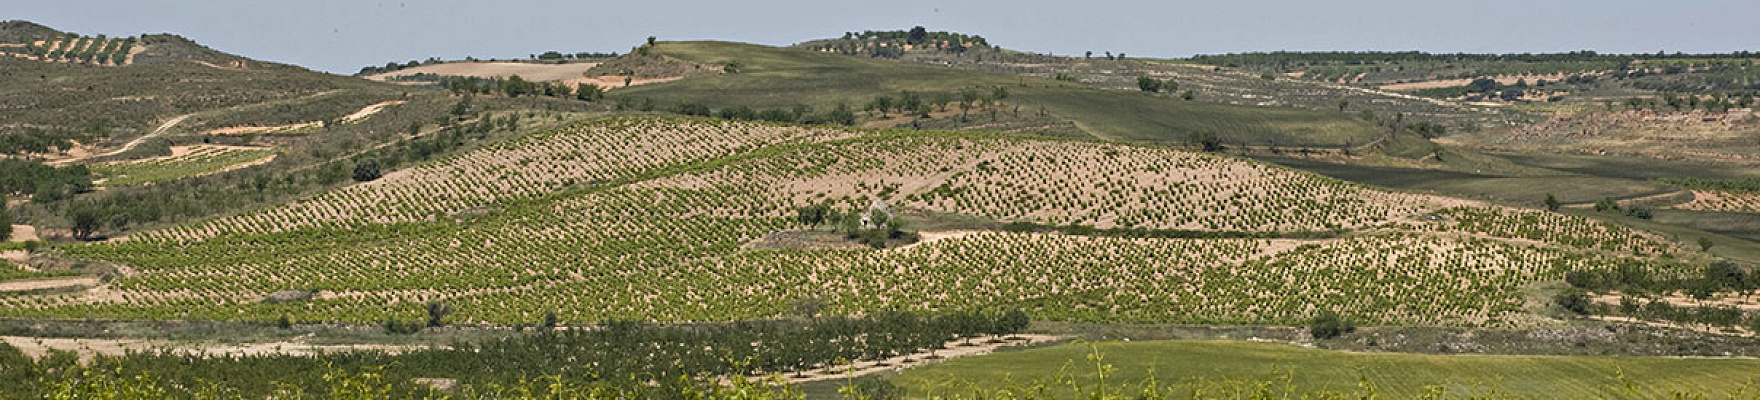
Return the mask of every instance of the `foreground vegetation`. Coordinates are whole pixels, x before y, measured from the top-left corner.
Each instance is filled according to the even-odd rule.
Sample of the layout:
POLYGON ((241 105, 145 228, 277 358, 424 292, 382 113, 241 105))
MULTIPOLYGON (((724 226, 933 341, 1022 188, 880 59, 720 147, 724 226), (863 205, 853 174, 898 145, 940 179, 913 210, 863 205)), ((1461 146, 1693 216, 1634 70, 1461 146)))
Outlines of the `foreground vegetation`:
POLYGON ((1682 394, 1690 398, 1749 398, 1760 391, 1760 382, 1752 378, 1760 369, 1760 361, 1745 359, 1702 359, 1534 356, 1466 356, 1354 353, 1307 349, 1279 343, 1176 341, 1168 342, 1113 342, 1063 345, 964 358, 908 370, 892 380, 916 398, 993 398, 1010 394, 1017 397, 1074 398, 1097 394, 1104 398, 1139 398, 1139 394, 1156 393, 1148 398, 1450 398, 1665 398, 1682 394))
POLYGON ((363 351, 307 356, 273 355, 201 356, 168 351, 97 357, 82 364, 72 353, 58 352, 34 361, 10 346, 0 344, 0 398, 76 398, 89 395, 120 396, 124 398, 278 398, 284 396, 326 398, 399 398, 460 394, 570 399, 595 390, 640 398, 691 398, 691 393, 716 391, 715 377, 792 373, 945 348, 952 341, 980 336, 1008 335, 1025 327, 1028 321, 1021 312, 969 312, 939 315, 880 313, 859 318, 828 317, 706 325, 667 326, 615 321, 596 326, 537 325, 533 333, 513 333, 502 338, 399 352, 363 351), (437 388, 424 382, 447 381, 437 388))

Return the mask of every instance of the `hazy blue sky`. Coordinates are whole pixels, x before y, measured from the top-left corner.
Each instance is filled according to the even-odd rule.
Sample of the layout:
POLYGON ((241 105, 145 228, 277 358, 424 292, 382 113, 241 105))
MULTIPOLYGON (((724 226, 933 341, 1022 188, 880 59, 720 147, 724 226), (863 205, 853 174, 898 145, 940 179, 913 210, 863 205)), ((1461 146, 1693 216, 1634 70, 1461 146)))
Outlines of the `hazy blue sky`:
POLYGON ((1341 1, 1297 0, 1125 1, 1038 0, 986 1, 925 1, 909 0, 846 2, 793 0, 694 1, 635 0, 615 1, 457 1, 115 0, 111 1, 52 0, 8 2, 0 19, 25 19, 85 34, 178 33, 225 52, 348 74, 362 66, 430 57, 519 57, 544 51, 625 51, 651 34, 664 39, 720 39, 782 45, 859 30, 903 29, 914 25, 979 34, 1009 49, 1075 55, 1085 50, 1122 52, 1142 56, 1183 56, 1200 53, 1284 50, 1420 50, 1440 52, 1544 52, 1589 49, 1603 52, 1708 51, 1760 50, 1760 0, 1491 0, 1463 1, 1377 0, 1341 1))

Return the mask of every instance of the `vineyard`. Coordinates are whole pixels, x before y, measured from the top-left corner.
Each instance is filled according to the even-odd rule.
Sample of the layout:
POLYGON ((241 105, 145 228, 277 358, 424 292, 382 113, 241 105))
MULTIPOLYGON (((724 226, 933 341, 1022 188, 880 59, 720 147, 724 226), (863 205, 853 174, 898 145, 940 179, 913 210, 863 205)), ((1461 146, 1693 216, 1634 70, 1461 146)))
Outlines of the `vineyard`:
POLYGON ((0 56, 12 56, 47 62, 76 63, 105 66, 116 66, 132 64, 134 58, 143 48, 136 37, 122 38, 107 38, 101 35, 96 37, 85 37, 70 33, 65 36, 38 40, 18 46, 0 47, 0 56), (11 49, 23 50, 17 52, 11 49))
POLYGON ((1747 213, 1760 212, 1760 194, 1747 191, 1697 191, 1693 191, 1693 200, 1689 202, 1675 206, 1675 208, 1702 211, 1747 212, 1747 213))
POLYGON ((93 167, 95 174, 104 180, 103 184, 111 186, 133 185, 206 175, 268 162, 275 156, 275 151, 269 148, 210 145, 172 147, 173 155, 145 159, 98 164, 93 167))
POLYGON ((1024 309, 1036 318, 1077 321, 1299 323, 1321 310, 1335 310, 1367 322, 1491 326, 1519 323, 1527 286, 1630 260, 1663 276, 1701 262, 1693 253, 1658 237, 1578 217, 1487 206, 1431 196, 1392 193, 1233 158, 1153 147, 953 132, 846 131, 698 119, 629 117, 585 122, 414 167, 281 206, 132 236, 126 241, 64 248, 70 256, 125 263, 137 273, 112 282, 104 292, 0 298, 0 315, 16 317, 251 320, 285 315, 295 320, 368 322, 419 317, 426 302, 452 305, 456 322, 502 324, 537 321, 552 312, 563 320, 725 321, 786 316, 793 302, 816 301, 835 314, 893 309, 932 312, 999 307, 1024 309), (1186 232, 1243 232, 1259 239, 1158 239, 1023 232, 977 232, 881 250, 748 250, 744 245, 774 232, 806 228, 794 219, 797 208, 815 204, 855 210, 878 200, 898 208, 1013 223, 1186 232), (310 301, 265 302, 269 294, 288 290, 311 292, 310 301))

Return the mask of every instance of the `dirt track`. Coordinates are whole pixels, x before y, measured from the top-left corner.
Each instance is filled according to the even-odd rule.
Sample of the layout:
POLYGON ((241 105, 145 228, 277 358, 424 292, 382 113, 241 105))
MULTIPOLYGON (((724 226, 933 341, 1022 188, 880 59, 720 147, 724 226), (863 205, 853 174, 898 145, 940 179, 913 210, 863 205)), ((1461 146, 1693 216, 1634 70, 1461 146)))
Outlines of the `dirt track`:
POLYGON ((52 165, 62 165, 86 159, 98 157, 103 157, 122 153, 132 149, 146 140, 163 134, 171 128, 194 115, 193 113, 176 116, 168 120, 147 134, 136 138, 125 144, 120 148, 104 153, 91 154, 83 156, 50 161, 45 163, 52 165))
POLYGON ((0 293, 63 288, 84 286, 91 287, 101 284, 99 278, 90 276, 75 276, 73 277, 30 279, 0 281, 0 293))
POLYGON ((422 73, 450 76, 505 77, 517 75, 524 79, 532 81, 558 81, 582 77, 585 72, 599 63, 544 64, 519 62, 454 62, 419 66, 381 74, 367 75, 366 80, 385 81, 393 77, 406 76, 422 73))

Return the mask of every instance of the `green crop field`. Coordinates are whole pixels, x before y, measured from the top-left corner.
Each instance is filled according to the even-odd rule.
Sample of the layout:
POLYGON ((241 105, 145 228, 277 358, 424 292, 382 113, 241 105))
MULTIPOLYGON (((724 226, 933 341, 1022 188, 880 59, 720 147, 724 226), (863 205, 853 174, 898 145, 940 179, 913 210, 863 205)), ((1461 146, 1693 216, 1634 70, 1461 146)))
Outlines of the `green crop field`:
POLYGON ((1096 366, 1109 366, 1105 383, 1110 393, 1125 395, 1141 392, 1143 383, 1152 378, 1175 397, 1240 398, 1267 394, 1270 399, 1290 395, 1305 398, 1328 392, 1353 397, 1418 398, 1440 394, 1451 398, 1513 398, 1536 399, 1585 398, 1668 398, 1679 392, 1715 398, 1751 398, 1760 388, 1760 359, 1719 359, 1561 356, 1433 355, 1357 353, 1311 349, 1284 344, 1223 341, 1180 341, 1176 342, 1106 342, 1093 345, 1067 344, 958 359, 907 370, 892 380, 909 391, 911 399, 970 394, 974 387, 990 391, 1013 382, 1017 390, 1035 388, 1034 382, 1044 382, 1044 398, 1070 398, 1077 393, 1095 393, 1101 382, 1096 366), (1085 391, 1074 391, 1065 379, 1084 385, 1085 391), (1095 353, 1103 358, 1097 362, 1088 358, 1095 353))

